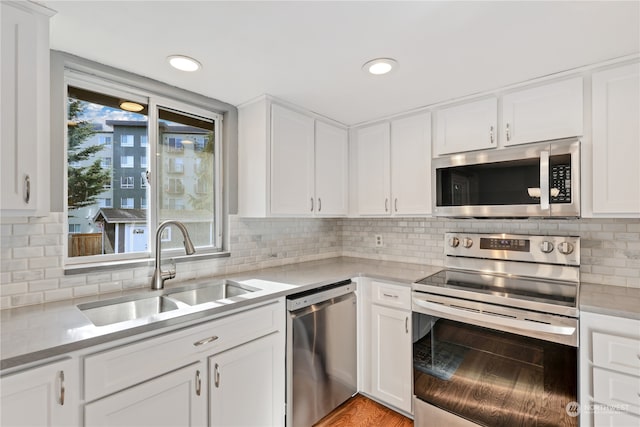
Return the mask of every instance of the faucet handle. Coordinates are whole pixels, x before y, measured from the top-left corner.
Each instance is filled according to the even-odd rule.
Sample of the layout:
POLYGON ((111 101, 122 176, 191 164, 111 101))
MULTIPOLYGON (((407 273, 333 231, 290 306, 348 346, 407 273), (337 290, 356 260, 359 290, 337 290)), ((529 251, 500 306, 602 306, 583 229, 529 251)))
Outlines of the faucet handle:
POLYGON ((171 279, 175 278, 176 274, 176 265, 175 260, 172 258, 165 262, 168 268, 165 270, 161 270, 162 279, 164 280, 171 279))

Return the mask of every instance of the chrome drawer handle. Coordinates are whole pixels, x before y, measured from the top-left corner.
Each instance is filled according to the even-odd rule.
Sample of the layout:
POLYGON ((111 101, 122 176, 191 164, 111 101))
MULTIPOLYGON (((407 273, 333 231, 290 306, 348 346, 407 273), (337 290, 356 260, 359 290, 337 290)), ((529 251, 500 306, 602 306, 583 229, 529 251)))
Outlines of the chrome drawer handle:
POLYGON ((196 389, 196 395, 199 396, 201 395, 201 383, 200 372, 198 369, 196 372, 196 385, 195 383, 196 389))
POLYGON ((390 298, 398 298, 398 295, 394 295, 385 293, 383 293, 383 296, 390 298))
POLYGON ((214 383, 216 388, 219 388, 220 380, 220 373, 219 366, 216 362, 214 369, 214 383))
POLYGON ((214 341, 218 339, 218 336, 212 336, 198 341, 193 344, 193 345, 197 347, 202 345, 207 344, 214 341))
POLYGON ((58 375, 60 387, 59 388, 59 404, 64 407, 65 397, 65 380, 64 371, 60 371, 58 375))

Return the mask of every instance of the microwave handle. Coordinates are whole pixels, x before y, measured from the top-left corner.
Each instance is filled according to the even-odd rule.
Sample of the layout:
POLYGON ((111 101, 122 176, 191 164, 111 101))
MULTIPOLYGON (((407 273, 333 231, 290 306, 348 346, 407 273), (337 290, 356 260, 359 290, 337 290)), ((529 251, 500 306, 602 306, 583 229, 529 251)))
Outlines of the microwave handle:
POLYGON ((546 211, 550 211, 550 203, 549 196, 550 192, 549 175, 549 151, 541 151, 540 156, 540 206, 541 210, 546 211))

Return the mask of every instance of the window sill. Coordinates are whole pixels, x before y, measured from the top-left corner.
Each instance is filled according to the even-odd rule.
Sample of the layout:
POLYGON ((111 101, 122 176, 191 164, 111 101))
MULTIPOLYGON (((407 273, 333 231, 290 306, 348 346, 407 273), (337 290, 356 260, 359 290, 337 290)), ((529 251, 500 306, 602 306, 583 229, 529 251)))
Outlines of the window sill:
MULTIPOLYGON (((75 265, 69 265, 64 267, 64 275, 74 275, 85 274, 103 271, 108 271, 128 269, 138 267, 153 267, 155 262, 154 258, 146 259, 125 260, 91 263, 75 265)), ((227 251, 221 252, 199 253, 192 255, 183 255, 174 256, 169 253, 163 255, 162 260, 172 259, 177 263, 188 262, 220 258, 230 257, 231 253, 227 251)))

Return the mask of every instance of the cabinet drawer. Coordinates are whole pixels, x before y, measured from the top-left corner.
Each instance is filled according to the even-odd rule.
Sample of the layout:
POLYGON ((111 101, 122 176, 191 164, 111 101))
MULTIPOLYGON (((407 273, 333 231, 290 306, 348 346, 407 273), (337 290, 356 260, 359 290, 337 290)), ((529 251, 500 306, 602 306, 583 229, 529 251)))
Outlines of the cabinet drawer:
POLYGON ((640 339, 630 338, 599 332, 593 332, 592 336, 593 342, 593 363, 594 365, 638 376, 640 376, 640 339))
POLYGON ((84 360, 85 400, 89 401, 145 381, 169 371, 188 365, 199 358, 201 353, 214 354, 284 328, 285 316, 284 301, 280 301, 205 323, 131 344, 125 345, 88 356, 84 360))
POLYGON ((394 285, 382 282, 372 281, 372 301, 373 303, 386 306, 411 310, 411 286, 406 286, 394 285))
POLYGON ((594 398, 596 402, 612 406, 623 411, 640 415, 640 377, 614 372, 595 367, 593 368, 593 376, 594 398))

